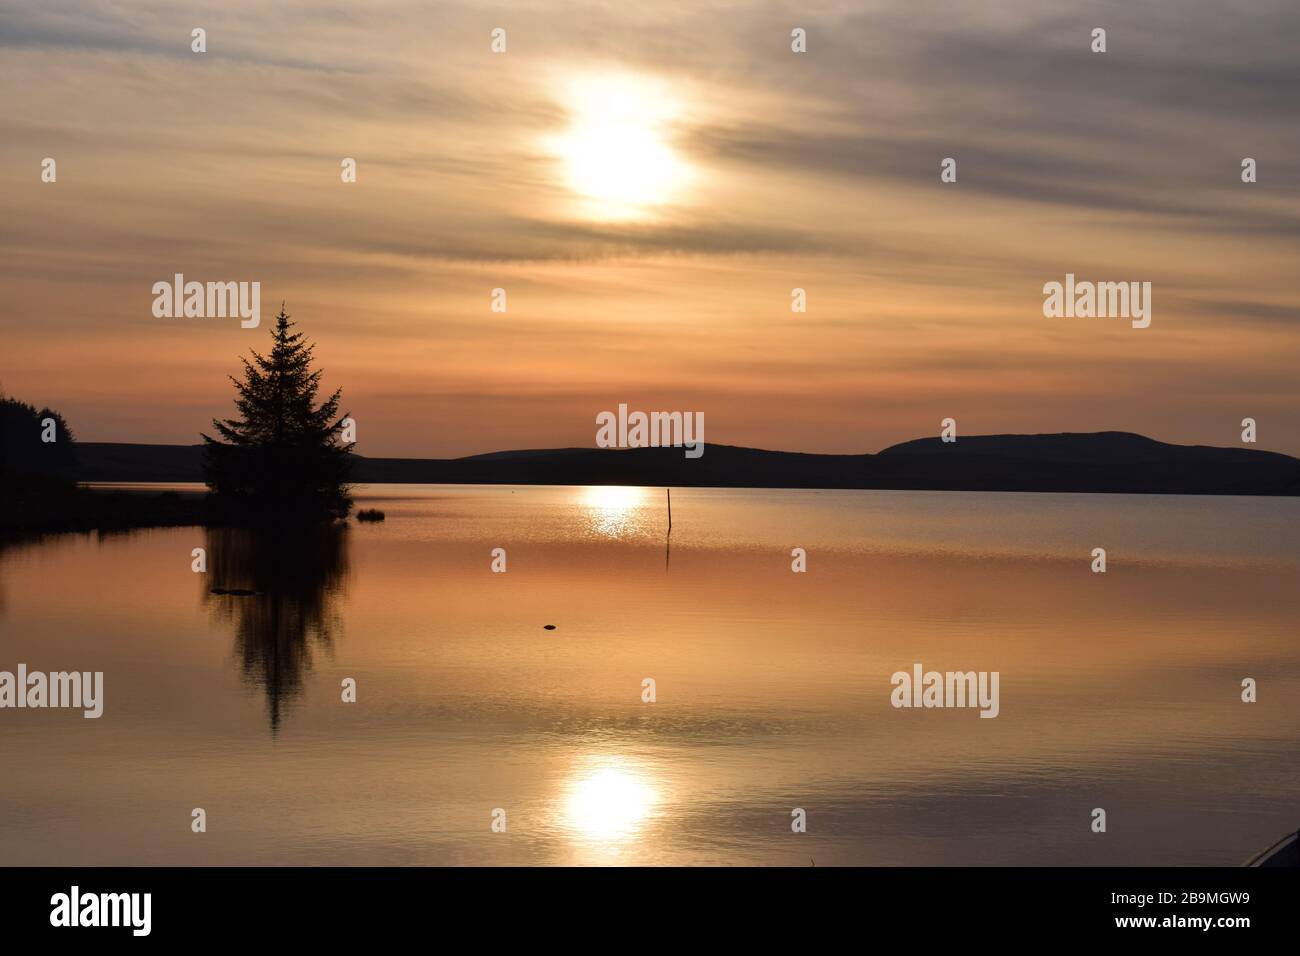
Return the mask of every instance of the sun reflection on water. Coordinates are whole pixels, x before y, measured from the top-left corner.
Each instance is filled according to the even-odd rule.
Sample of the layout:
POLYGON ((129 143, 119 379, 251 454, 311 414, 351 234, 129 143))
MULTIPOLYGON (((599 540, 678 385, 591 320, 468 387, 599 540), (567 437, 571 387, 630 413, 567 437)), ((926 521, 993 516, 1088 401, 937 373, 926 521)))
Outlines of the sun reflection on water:
POLYGON ((591 759, 566 782, 563 800, 563 818, 566 827, 585 842, 617 845, 635 838, 649 818, 653 815, 660 800, 660 793, 645 773, 624 759, 615 757, 591 759))
POLYGON ((620 537, 636 532, 638 513, 643 504, 645 489, 633 486, 592 486, 584 489, 581 500, 582 505, 586 508, 588 524, 592 532, 603 537, 620 537))

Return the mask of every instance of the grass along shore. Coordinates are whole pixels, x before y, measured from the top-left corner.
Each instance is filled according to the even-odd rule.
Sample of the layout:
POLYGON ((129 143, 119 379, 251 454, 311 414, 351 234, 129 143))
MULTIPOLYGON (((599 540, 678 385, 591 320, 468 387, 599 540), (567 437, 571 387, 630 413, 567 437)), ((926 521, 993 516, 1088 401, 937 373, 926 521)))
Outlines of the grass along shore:
POLYGON ((17 535, 63 532, 114 531, 141 528, 224 524, 210 507, 208 493, 182 493, 174 491, 116 490, 88 488, 71 483, 53 482, 42 476, 8 476, 0 484, 0 534, 17 535))

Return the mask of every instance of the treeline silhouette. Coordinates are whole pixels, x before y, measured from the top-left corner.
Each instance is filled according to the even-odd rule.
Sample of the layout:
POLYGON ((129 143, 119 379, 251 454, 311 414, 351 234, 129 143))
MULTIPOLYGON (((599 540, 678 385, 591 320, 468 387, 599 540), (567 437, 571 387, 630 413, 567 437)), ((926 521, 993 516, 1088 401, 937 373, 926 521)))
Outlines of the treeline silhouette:
POLYGON ((47 408, 38 409, 31 404, 0 394, 0 529, 17 527, 23 516, 39 509, 41 504, 49 498, 69 493, 75 486, 71 473, 76 461, 71 445, 71 433, 61 415, 47 408), (42 441, 42 432, 49 438, 52 427, 57 435, 67 436, 62 443, 42 441))
POLYGON ((72 434, 62 416, 48 408, 40 408, 0 393, 0 530, 21 528, 26 515, 40 514, 49 500, 71 493, 76 487, 71 473, 77 461, 71 447, 72 434), (42 432, 49 438, 51 425, 55 431, 54 438, 65 437, 65 441, 42 441, 42 432))
POLYGON ((74 433, 62 414, 47 407, 40 408, 16 398, 0 395, 0 536, 15 539, 48 532, 123 529, 140 526, 193 524, 203 519, 200 503, 174 494, 142 495, 95 493, 75 484, 78 459, 74 433))
POLYGON ((0 395, 0 534, 16 535, 77 530, 116 530, 136 527, 190 525, 267 527, 308 526, 346 518, 352 507, 349 484, 353 444, 344 440, 346 416, 339 416, 340 389, 317 403, 321 371, 313 368, 313 346, 297 331, 282 307, 272 329, 272 349, 266 357, 253 350, 250 359, 243 359, 243 380, 234 377, 236 416, 212 421, 218 438, 204 434, 202 476, 211 494, 114 492, 78 487, 79 455, 73 432, 61 413, 0 395))
POLYGON ((71 470, 77 461, 72 446, 74 440, 72 431, 61 414, 47 407, 39 408, 0 392, 0 472, 14 480, 23 475, 34 476, 60 477, 71 481, 71 470))

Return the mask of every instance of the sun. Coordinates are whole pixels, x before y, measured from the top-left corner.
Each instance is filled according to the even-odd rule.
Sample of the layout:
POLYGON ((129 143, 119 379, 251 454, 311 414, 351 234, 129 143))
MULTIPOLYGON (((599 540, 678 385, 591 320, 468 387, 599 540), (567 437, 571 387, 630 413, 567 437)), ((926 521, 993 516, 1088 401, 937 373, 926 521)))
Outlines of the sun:
POLYGON ((626 76, 596 76, 570 82, 563 97, 572 122, 567 131, 550 140, 551 151, 561 160, 568 186, 583 200, 590 211, 603 218, 636 218, 677 197, 690 175, 672 144, 671 133, 681 108, 660 84, 626 76))

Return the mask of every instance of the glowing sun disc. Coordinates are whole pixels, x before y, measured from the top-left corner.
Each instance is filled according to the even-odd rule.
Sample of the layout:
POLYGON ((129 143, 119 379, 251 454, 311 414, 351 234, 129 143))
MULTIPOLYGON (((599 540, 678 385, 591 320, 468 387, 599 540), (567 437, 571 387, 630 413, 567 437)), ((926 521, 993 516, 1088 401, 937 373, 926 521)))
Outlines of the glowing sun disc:
POLYGON ((573 85, 566 101, 573 121, 568 131, 552 140, 552 149, 563 162, 568 185, 574 192, 613 216, 668 202, 685 182, 686 170, 670 143, 668 126, 677 109, 664 93, 653 86, 625 79, 590 79, 573 85))

